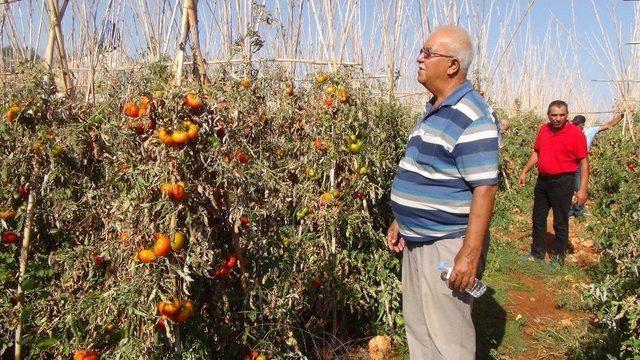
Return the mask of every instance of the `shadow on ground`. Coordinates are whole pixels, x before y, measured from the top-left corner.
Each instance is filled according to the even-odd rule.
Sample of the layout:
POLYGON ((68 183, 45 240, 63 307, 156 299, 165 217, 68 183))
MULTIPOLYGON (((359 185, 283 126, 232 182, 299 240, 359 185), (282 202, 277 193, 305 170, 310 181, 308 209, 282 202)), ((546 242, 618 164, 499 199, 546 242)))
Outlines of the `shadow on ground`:
POLYGON ((499 347, 504 337, 507 319, 507 314, 504 308, 498 303, 494 297, 495 291, 489 286, 485 294, 475 301, 473 309, 473 320, 476 330, 476 342, 477 348, 476 355, 476 359, 480 360, 485 359, 494 359, 491 355, 491 350, 499 347))

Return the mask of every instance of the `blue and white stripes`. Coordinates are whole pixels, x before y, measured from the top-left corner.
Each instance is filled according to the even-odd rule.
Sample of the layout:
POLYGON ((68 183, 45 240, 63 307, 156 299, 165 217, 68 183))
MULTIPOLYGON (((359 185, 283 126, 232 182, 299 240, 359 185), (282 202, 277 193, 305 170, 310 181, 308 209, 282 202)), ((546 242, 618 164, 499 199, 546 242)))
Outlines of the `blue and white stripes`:
POLYGON ((431 110, 431 103, 427 107, 427 114, 416 126, 409 139, 405 155, 399 164, 397 173, 393 181, 391 193, 391 204, 402 235, 407 241, 428 242, 440 239, 460 237, 466 233, 473 188, 484 185, 494 185, 498 183, 498 124, 485 100, 473 90, 471 83, 467 81, 446 99, 439 108, 431 110))

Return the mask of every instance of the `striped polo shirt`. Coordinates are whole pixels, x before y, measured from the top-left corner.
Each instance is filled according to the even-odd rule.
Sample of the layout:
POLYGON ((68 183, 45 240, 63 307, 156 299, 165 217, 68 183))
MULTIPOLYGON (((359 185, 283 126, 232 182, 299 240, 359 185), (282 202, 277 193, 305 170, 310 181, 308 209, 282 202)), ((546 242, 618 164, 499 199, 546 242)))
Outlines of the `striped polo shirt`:
POLYGON ((473 188, 484 185, 498 185, 498 124, 484 98, 475 91, 470 81, 466 81, 444 100, 438 108, 432 108, 435 99, 431 99, 426 108, 426 115, 416 124, 409 139, 405 154, 400 162, 391 189, 391 205, 401 234, 407 241, 418 242, 429 242, 441 239, 456 238, 465 235, 467 227, 473 188))

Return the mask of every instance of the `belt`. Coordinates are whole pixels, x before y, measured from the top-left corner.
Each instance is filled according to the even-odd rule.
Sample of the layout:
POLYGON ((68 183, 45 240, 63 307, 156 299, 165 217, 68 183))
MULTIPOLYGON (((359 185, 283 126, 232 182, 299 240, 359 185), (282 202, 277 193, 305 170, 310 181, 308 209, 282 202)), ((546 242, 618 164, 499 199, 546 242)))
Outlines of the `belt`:
POLYGON ((539 174, 538 177, 544 180, 554 179, 558 179, 567 176, 575 176, 575 172, 569 172, 565 173, 555 174, 550 175, 546 174, 539 174))

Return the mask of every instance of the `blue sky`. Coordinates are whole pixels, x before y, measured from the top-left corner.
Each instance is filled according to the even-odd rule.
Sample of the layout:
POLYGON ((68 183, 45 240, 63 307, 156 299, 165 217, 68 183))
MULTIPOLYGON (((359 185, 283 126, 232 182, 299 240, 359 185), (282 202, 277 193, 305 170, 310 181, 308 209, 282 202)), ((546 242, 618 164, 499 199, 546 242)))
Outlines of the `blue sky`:
MULTIPOLYGON (((582 46, 590 47, 589 43, 600 37, 600 30, 594 16, 593 3, 600 14, 605 33, 613 39, 615 27, 609 12, 611 8, 618 22, 622 27, 622 40, 626 42, 639 39, 631 39, 631 26, 634 21, 633 9, 639 2, 615 0, 558 0, 536 0, 514 43, 515 48, 521 40, 527 26, 531 24, 534 38, 541 42, 551 21, 555 26, 556 19, 568 29, 575 31, 577 40, 582 46), (575 25, 573 16, 572 9, 575 13, 575 25)), ((573 64, 583 72, 583 76, 598 102, 590 111, 608 106, 613 100, 610 83, 591 82, 590 79, 606 79, 610 78, 602 67, 597 65, 587 52, 578 47, 578 57, 564 59, 568 64, 573 64)), ((128 52, 134 57, 145 53, 143 35, 139 32, 132 32, 132 28, 120 24, 128 52)), ((471 5, 492 4, 502 9, 507 8, 516 1, 523 12, 530 0, 469 0, 471 5)), ((19 5, 25 11, 29 3, 33 4, 34 11, 38 12, 40 8, 40 0, 25 0, 9 5, 15 10, 19 5)), ((408 77, 415 73, 415 53, 409 55, 406 61, 409 65, 406 69, 408 77)), ((490 47, 496 39, 500 30, 495 24, 490 31, 489 40, 490 47)), ((266 5, 272 12, 277 1, 286 5, 288 0, 267 0, 266 5)), ((609 66, 601 50, 597 50, 595 55, 601 60, 605 67, 609 66)), ((566 47, 567 43, 575 40, 566 35, 561 40, 560 48, 566 47)), ((73 26, 68 15, 64 22, 65 32, 73 26)), ((44 51, 46 36, 41 36, 39 53, 44 51)), ((7 46, 8 40, 5 27, 1 43, 7 46)), ((361 0, 360 4, 363 6, 373 4, 373 0, 361 0)), ((123 0, 136 8, 139 1, 123 0)), ((376 53, 378 44, 371 44, 370 52, 376 53)), ((211 0, 202 0, 199 5, 202 12, 206 2, 211 0)), ((627 56, 632 46, 625 46, 624 52, 627 56)), ((131 13, 124 22, 132 21, 134 17, 131 13)), ((365 27, 376 26, 381 24, 368 24, 365 19, 365 27)), ((527 61, 528 54, 522 54, 522 61, 527 61)), ((95 0, 104 5, 108 0, 95 0)), ((400 46, 410 47, 414 44, 401 44, 400 46)), ((77 21, 74 25, 79 32, 79 25, 77 21)), ((410 4, 412 0, 406 0, 405 4, 410 4)), ((421 1, 414 1, 417 7, 421 1)), ((69 5, 68 14, 73 10, 69 5)), ((547 56, 560 56, 557 54, 550 54, 547 56)), ((341 0, 337 4, 345 4, 341 0)), ((205 41, 201 33, 201 41, 205 41)), ((17 29, 20 33, 20 23, 17 29)), ((323 3, 317 0, 317 4, 323 3)), ((18 21, 24 23, 24 19, 18 21)))

